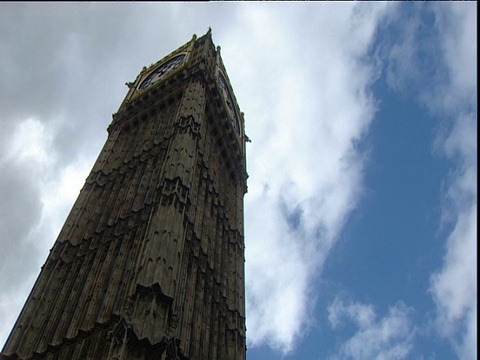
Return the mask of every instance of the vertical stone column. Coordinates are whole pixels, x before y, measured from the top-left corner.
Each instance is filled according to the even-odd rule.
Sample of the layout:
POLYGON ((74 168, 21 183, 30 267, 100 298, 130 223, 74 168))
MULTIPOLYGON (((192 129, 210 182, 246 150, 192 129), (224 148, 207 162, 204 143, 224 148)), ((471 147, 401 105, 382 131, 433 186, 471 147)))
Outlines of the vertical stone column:
POLYGON ((184 290, 178 289, 181 266, 184 253, 185 233, 186 229, 185 215, 191 205, 191 195, 190 191, 194 185, 195 169, 200 128, 205 112, 205 88, 203 84, 193 79, 186 88, 181 101, 171 133, 167 154, 157 190, 158 203, 151 215, 144 241, 143 253, 140 261, 134 288, 132 288, 134 304, 132 308, 131 322, 138 338, 148 337, 152 344, 161 340, 167 333, 172 321, 172 311, 171 307, 176 292, 184 290))

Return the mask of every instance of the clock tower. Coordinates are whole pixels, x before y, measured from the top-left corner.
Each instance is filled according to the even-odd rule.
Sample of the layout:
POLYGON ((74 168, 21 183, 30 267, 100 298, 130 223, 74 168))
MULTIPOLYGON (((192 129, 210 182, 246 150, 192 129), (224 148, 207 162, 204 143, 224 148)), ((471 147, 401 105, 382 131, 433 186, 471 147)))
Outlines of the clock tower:
POLYGON ((153 65, 143 69, 134 82, 128 83, 129 90, 108 128, 108 138, 91 171, 53 247, 5 345, 0 359, 181 359, 208 360, 245 359, 245 316, 243 198, 246 191, 246 172, 244 120, 237 103, 222 60, 219 47, 215 48, 209 30, 203 37, 196 37, 153 65))

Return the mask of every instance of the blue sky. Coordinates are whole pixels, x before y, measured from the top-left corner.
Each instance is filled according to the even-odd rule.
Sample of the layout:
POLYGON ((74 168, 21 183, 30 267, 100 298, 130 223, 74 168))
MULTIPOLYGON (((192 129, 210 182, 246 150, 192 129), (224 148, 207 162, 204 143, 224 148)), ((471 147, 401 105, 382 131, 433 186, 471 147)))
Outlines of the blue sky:
POLYGON ((245 204, 247 318, 248 359, 477 359, 477 7, 475 2, 378 2, 225 3, 8 4, 0 3, 0 73, 4 83, 0 98, 0 259, 0 344, 5 340, 74 201, 106 138, 106 128, 126 93, 125 82, 133 80, 144 65, 152 64, 189 40, 193 34, 203 35, 211 25, 214 43, 218 44, 246 124, 249 181, 245 204))

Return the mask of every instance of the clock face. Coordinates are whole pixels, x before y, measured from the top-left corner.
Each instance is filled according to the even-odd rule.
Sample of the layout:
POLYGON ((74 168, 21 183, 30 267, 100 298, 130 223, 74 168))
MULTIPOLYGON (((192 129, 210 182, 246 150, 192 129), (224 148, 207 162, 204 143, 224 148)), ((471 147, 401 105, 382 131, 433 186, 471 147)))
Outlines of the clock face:
POLYGON ((159 81, 178 67, 182 63, 186 56, 185 54, 181 54, 171 59, 160 66, 143 81, 139 88, 141 90, 145 89, 159 81))
POLYGON ((239 133, 240 135, 240 129, 237 114, 235 110, 234 105, 233 99, 229 90, 225 79, 222 73, 220 71, 219 74, 219 82, 221 86, 223 96, 227 105, 228 114, 233 125, 238 135, 239 133))

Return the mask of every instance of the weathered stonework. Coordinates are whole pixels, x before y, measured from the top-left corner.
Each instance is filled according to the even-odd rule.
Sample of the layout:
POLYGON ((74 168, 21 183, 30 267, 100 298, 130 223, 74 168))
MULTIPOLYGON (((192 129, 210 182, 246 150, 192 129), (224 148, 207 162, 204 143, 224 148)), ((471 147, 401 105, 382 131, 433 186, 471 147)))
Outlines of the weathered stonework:
POLYGON ((244 237, 243 222, 243 197, 246 191, 245 144, 244 121, 237 104, 233 104, 240 127, 239 131, 229 117, 229 108, 218 81, 219 70, 226 75, 219 48, 215 49, 210 32, 192 40, 138 75, 137 79, 128 85, 129 91, 108 129, 109 136, 50 253, 2 352, 1 358, 37 359, 245 359, 244 237), (140 88, 148 76, 177 54, 185 54, 183 63, 149 87, 140 88))

